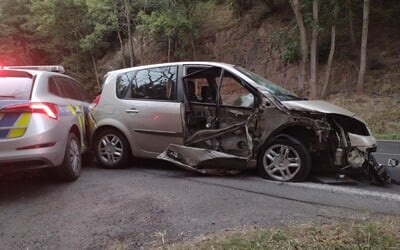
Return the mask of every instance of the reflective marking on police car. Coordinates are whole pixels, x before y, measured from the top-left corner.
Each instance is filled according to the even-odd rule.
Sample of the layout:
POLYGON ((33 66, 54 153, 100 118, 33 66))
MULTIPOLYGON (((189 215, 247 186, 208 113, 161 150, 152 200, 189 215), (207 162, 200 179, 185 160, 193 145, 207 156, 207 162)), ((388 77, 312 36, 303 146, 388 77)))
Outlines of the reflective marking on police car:
POLYGON ((0 139, 5 138, 15 138, 23 136, 25 133, 30 121, 31 115, 30 113, 4 113, 0 114, 0 139))

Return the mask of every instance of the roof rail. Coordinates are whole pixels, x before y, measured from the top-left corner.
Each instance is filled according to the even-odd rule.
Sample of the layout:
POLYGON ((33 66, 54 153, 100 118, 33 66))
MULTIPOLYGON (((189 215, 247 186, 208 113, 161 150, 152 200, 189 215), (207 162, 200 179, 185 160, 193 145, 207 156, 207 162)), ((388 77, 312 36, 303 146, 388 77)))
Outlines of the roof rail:
POLYGON ((0 68, 3 69, 18 69, 33 70, 48 71, 52 72, 65 73, 65 70, 63 66, 57 65, 41 65, 37 66, 4 66, 0 68))

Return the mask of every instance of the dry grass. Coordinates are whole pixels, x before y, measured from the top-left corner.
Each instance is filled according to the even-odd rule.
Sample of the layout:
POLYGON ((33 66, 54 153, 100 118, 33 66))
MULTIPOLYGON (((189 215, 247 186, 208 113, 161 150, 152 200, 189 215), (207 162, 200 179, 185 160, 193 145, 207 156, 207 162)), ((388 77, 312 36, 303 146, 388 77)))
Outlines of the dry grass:
POLYGON ((375 137, 382 139, 389 139, 400 140, 400 99, 388 97, 374 96, 359 96, 359 97, 343 95, 337 95, 330 98, 328 101, 352 111, 365 120, 375 137))
POLYGON ((200 240, 195 240, 191 242, 174 244, 161 247, 161 249, 229 249, 400 249, 400 218, 382 218, 378 220, 358 222, 357 221, 336 223, 328 225, 317 225, 313 224, 299 225, 293 225, 278 229, 255 230, 239 231, 232 233, 208 236, 200 240))

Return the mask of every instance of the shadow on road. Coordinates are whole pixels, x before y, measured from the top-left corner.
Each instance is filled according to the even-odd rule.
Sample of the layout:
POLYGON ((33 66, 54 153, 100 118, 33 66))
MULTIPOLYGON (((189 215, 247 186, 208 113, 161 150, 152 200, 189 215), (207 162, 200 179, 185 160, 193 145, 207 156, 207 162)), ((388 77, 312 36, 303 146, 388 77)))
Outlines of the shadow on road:
POLYGON ((18 200, 35 198, 52 192, 56 192, 60 188, 72 184, 59 181, 47 171, 44 170, 31 171, 14 173, 7 174, 0 176, 0 204, 7 202, 10 202, 18 200))

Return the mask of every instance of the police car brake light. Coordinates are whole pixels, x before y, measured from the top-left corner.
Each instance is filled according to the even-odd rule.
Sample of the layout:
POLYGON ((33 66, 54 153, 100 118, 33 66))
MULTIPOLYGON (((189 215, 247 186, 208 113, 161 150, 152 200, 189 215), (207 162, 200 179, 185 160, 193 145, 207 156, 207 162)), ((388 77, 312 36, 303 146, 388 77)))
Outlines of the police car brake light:
POLYGON ((93 108, 97 106, 100 100, 101 96, 102 95, 97 95, 93 101, 91 105, 93 108))
POLYGON ((58 107, 56 104, 44 102, 31 102, 33 103, 19 104, 5 107, 5 108, 1 110, 1 112, 8 113, 14 112, 23 113, 40 113, 46 115, 50 118, 57 120, 58 118, 58 107))
POLYGON ((47 71, 52 72, 65 73, 65 70, 63 66, 57 65, 42 65, 38 66, 4 66, 1 68, 6 69, 19 69, 32 70, 47 71))

